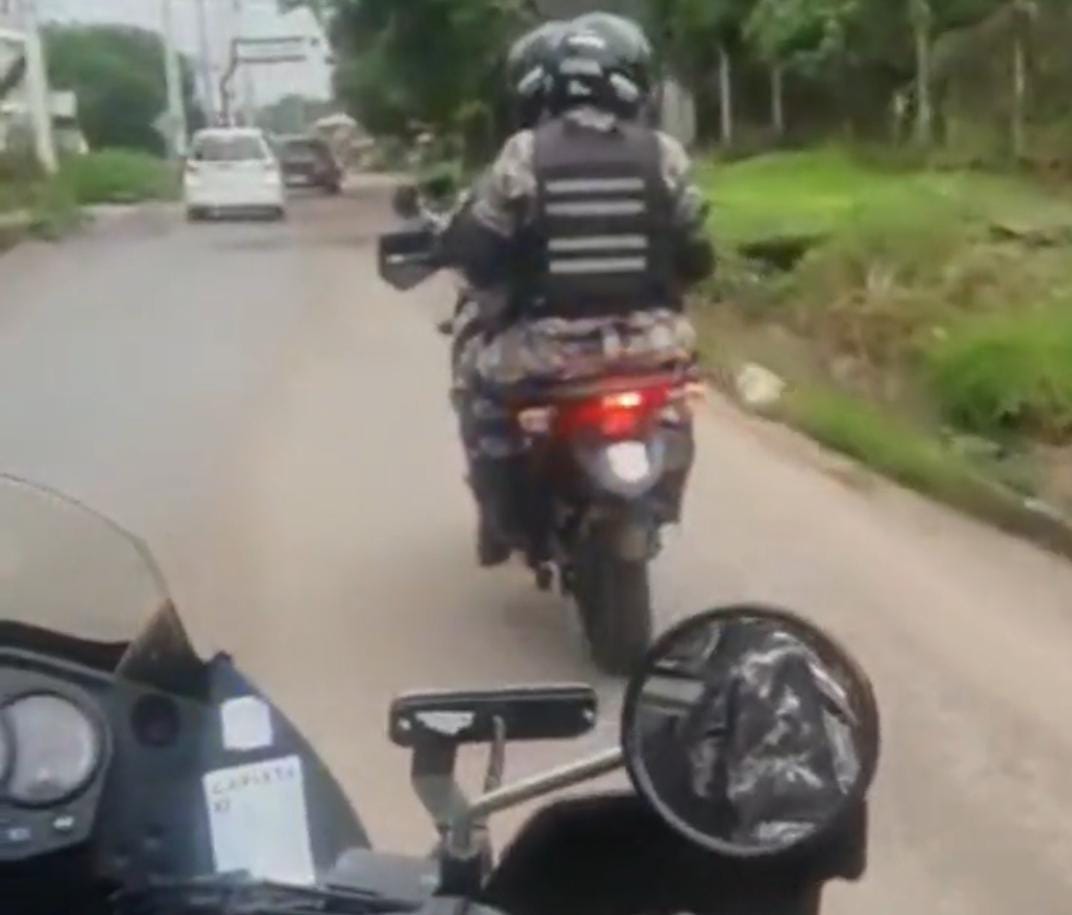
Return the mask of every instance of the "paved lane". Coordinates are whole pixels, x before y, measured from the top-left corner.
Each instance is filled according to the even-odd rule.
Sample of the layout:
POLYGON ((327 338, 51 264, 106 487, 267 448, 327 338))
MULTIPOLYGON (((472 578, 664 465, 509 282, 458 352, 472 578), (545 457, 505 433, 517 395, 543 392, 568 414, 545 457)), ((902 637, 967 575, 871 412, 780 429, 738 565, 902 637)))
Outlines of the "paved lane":
MULTIPOLYGON (((619 688, 591 670, 567 606, 536 592, 518 568, 480 574, 471 558, 471 517, 445 394, 446 353, 432 326, 449 304, 444 284, 401 298, 376 281, 370 241, 386 220, 383 193, 366 190, 339 201, 299 199, 289 224, 184 225, 167 209, 112 218, 85 237, 59 247, 25 246, 0 259, 0 465, 67 490, 143 533, 158 553, 200 643, 229 647, 309 733, 346 785, 380 843, 422 851, 431 834, 406 784, 406 761, 383 737, 386 703, 405 688, 596 678, 608 716, 589 746, 613 740, 619 688)), ((1063 914, 1072 906, 1072 791, 1065 773, 1072 761, 1072 568, 1059 560, 846 469, 788 433, 745 420, 717 402, 700 426, 701 455, 684 528, 673 535, 656 580, 661 622, 719 601, 748 598, 784 602, 812 615, 851 642, 875 677, 885 715, 885 757, 876 794, 872 871, 863 885, 833 890, 829 909, 836 913, 1063 914)), ((515 753, 510 772, 525 773, 577 750, 559 745, 515 753)))

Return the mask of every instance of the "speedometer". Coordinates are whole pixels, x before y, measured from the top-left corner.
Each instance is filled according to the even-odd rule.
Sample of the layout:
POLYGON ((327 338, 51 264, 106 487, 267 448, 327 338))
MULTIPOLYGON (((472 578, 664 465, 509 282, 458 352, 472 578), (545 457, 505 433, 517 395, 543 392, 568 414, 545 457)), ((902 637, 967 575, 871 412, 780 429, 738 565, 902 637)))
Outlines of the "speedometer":
POLYGON ((84 788, 96 771, 102 756, 102 744, 99 730, 89 716, 73 702, 56 694, 43 693, 26 696, 13 702, 3 712, 9 731, 13 751, 7 793, 14 802, 30 806, 43 806, 59 803, 84 788))

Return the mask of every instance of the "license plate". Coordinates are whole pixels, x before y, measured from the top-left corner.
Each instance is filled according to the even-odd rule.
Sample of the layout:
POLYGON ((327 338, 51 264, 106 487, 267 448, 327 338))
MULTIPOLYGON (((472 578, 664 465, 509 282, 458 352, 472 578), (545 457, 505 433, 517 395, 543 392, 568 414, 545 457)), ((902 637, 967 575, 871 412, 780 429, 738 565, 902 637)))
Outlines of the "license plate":
POLYGON ((607 452, 607 457, 610 469, 617 477, 625 482, 636 483, 645 479, 651 473, 651 466, 646 447, 642 442, 625 442, 612 445, 607 452))

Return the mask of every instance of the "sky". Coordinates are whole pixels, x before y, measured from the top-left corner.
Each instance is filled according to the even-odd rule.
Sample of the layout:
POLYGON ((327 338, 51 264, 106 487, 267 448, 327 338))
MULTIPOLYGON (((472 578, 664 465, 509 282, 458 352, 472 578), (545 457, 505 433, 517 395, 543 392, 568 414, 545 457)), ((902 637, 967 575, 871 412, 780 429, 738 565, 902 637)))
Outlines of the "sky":
MULTIPOLYGON (((240 103, 247 88, 251 90, 256 105, 264 106, 292 92, 321 100, 331 97, 330 68, 325 59, 328 49, 320 26, 308 10, 296 10, 285 16, 280 14, 274 0, 235 0, 202 0, 209 26, 213 82, 217 84, 226 65, 230 40, 236 34, 248 37, 299 36, 322 39, 313 59, 305 62, 250 66, 239 72, 235 85, 240 103), (236 13, 236 4, 242 12, 236 13)), ((164 0, 36 0, 42 22, 120 22, 161 32, 164 0)), ((178 48, 193 59, 200 60, 197 23, 198 0, 171 0, 178 48)))

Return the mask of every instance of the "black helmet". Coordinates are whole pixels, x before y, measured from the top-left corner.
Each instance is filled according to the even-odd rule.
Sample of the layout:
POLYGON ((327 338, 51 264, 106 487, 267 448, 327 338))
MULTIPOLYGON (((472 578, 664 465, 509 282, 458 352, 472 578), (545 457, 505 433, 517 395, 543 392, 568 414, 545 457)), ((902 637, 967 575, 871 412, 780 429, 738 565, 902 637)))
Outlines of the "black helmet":
POLYGON ((534 125, 546 109, 551 81, 550 63, 552 53, 560 37, 567 28, 566 23, 557 20, 547 22, 525 34, 515 42, 508 53, 506 65, 507 77, 515 108, 516 115, 521 127, 526 128, 534 125))
POLYGON ((551 106, 553 111, 559 112, 580 104, 590 104, 629 118, 637 116, 649 93, 652 48, 642 30, 629 20, 607 13, 592 13, 574 19, 557 39, 553 55, 551 106))
POLYGON ((638 24, 627 18, 614 14, 602 12, 594 12, 579 16, 573 20, 573 25, 596 32, 607 42, 622 68, 629 71, 631 76, 646 87, 650 85, 652 63, 654 56, 653 48, 646 34, 638 24))

